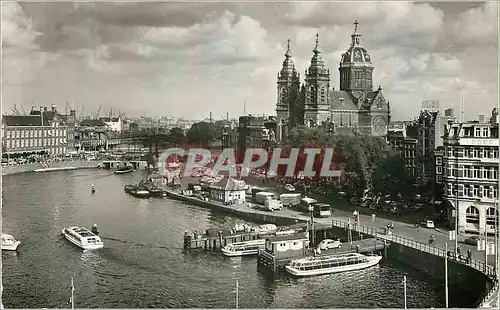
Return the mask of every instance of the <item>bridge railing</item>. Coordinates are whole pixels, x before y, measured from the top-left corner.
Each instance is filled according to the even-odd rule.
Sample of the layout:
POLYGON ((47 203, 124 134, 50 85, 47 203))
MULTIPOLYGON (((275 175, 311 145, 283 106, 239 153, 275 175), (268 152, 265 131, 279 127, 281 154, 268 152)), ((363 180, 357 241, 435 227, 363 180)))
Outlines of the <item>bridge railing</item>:
POLYGON ((381 233, 376 229, 364 226, 352 224, 350 223, 334 219, 332 222, 332 226, 348 229, 364 234, 369 235, 389 241, 409 247, 444 258, 447 254, 450 260, 454 260, 460 263, 464 263, 477 270, 485 274, 493 280, 493 285, 485 294, 480 303, 480 307, 486 306, 493 294, 499 290, 499 282, 494 267, 488 265, 484 262, 472 258, 468 263, 464 260, 459 258, 457 259, 454 254, 448 255, 445 250, 427 243, 423 243, 410 238, 389 234, 381 233))
MULTIPOLYGON (((348 229, 364 234, 369 235, 399 244, 444 258, 447 254, 449 260, 453 260, 462 263, 468 263, 465 259, 456 258, 453 252, 448 253, 443 249, 430 244, 417 241, 413 239, 391 234, 380 233, 378 229, 367 227, 333 219, 331 224, 336 227, 348 229)), ((488 265, 481 261, 472 258, 467 265, 468 265, 490 277, 496 278, 496 275, 494 267, 488 265)))

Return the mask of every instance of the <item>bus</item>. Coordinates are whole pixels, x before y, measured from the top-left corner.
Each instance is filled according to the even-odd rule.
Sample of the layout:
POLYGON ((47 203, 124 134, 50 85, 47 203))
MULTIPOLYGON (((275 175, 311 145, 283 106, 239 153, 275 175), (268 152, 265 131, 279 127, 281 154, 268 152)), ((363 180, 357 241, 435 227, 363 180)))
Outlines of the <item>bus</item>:
POLYGON ((314 206, 314 216, 317 217, 329 217, 332 215, 330 205, 325 203, 315 203, 314 206))
POLYGON ((318 201, 312 198, 307 197, 303 197, 305 198, 302 198, 300 204, 299 209, 304 212, 309 212, 309 207, 314 205, 314 204, 318 202, 318 201))

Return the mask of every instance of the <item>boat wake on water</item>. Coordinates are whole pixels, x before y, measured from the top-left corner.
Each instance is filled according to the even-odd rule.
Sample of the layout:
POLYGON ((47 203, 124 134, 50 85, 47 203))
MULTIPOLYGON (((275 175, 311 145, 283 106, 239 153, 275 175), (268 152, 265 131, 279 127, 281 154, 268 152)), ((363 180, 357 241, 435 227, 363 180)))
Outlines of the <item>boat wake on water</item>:
POLYGON ((104 237, 100 237, 104 240, 107 240, 124 243, 138 246, 152 248, 174 249, 178 250, 182 249, 181 247, 177 247, 167 246, 155 244, 147 244, 130 241, 123 240, 114 238, 104 237))

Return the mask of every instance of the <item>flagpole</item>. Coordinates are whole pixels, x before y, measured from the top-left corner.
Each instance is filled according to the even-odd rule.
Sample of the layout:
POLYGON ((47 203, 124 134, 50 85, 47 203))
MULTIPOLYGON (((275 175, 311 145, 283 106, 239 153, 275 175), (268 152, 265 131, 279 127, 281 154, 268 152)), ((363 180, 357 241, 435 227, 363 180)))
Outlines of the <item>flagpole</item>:
POLYGON ((74 281, 72 276, 71 281, 71 309, 74 309, 74 281))
POLYGON ((236 281, 236 309, 240 308, 239 307, 239 284, 237 279, 236 281))
POLYGON ((404 293, 404 309, 407 309, 407 280, 406 273, 403 277, 404 293))
POLYGON ((448 283, 448 244, 446 241, 445 246, 445 307, 448 308, 449 306, 449 302, 448 283))
POLYGON ((487 228, 487 221, 485 216, 485 220, 484 222, 485 226, 484 226, 485 244, 485 270, 484 268, 485 273, 487 273, 488 259, 488 245, 487 228))

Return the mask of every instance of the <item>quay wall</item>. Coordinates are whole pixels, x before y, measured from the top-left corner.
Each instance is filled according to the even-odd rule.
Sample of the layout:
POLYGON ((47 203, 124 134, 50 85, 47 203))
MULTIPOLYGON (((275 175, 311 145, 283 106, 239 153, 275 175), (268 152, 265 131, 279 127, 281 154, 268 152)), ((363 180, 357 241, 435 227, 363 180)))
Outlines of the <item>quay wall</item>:
MULTIPOLYGON (((469 307, 478 307, 485 296, 493 287, 493 283, 489 277, 484 273, 468 265, 448 259, 448 283, 449 287, 453 287, 454 292, 458 291, 462 294, 467 295, 466 300, 475 300, 476 304, 466 305, 469 307)), ((444 288, 445 280, 445 259, 432 253, 427 252, 400 244, 392 242, 387 251, 388 258, 392 260, 396 260, 417 270, 437 280, 441 280, 444 288)), ((454 296, 450 295, 450 305, 460 306, 453 302, 454 296)))
POLYGON ((222 211, 226 214, 230 214, 245 219, 265 223, 273 223, 277 225, 290 225, 299 222, 304 222, 304 220, 292 218, 288 216, 279 215, 264 211, 253 210, 242 205, 227 206, 213 201, 205 201, 195 197, 185 196, 170 190, 166 190, 166 195, 170 198, 178 200, 201 207, 211 209, 215 211, 222 211))
MULTIPOLYGON (((443 255, 436 255, 437 248, 431 247, 427 249, 421 249, 403 244, 415 241, 408 240, 403 242, 403 238, 392 235, 389 239, 373 229, 366 229, 366 231, 352 231, 351 239, 356 240, 362 238, 372 236, 388 240, 390 244, 387 250, 387 257, 391 260, 410 266, 434 279, 442 280, 444 292, 445 262, 443 255)), ((467 300, 477 301, 467 307, 479 307, 495 291, 494 284, 486 273, 475 267, 448 259, 448 287, 454 287, 454 291, 460 290, 461 294, 467 295, 467 300)), ((297 218, 290 216, 274 214, 269 212, 251 209, 240 205, 228 206, 212 201, 205 201, 195 197, 189 197, 167 189, 166 192, 168 197, 201 207, 207 208, 246 219, 266 223, 272 223, 278 225, 288 225, 306 221, 307 217, 297 218)), ((333 220, 331 226, 325 228, 318 225, 316 233, 317 241, 323 236, 347 240, 348 232, 345 227, 339 227, 339 223, 333 224, 339 221, 333 220)), ((450 305, 460 306, 453 303, 454 298, 450 295, 450 305)))
MULTIPOLYGON (((56 161, 48 163, 51 168, 71 167, 75 167, 79 169, 93 169, 98 167, 99 161, 56 161)), ((2 167, 2 175, 8 175, 15 174, 19 173, 32 172, 37 169, 44 168, 40 163, 32 163, 30 164, 25 164, 16 166, 12 166, 2 167)))

